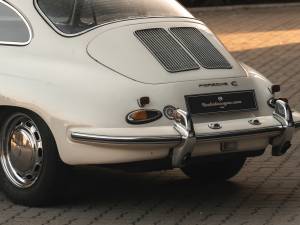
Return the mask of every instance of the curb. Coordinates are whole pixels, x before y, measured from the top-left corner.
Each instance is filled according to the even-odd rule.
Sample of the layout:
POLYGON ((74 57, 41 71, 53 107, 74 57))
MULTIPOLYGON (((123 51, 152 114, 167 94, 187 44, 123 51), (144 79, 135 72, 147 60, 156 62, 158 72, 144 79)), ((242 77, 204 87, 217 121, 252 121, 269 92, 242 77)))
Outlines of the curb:
POLYGON ((274 8, 283 8, 296 7, 300 7, 300 3, 276 3, 272 4, 261 4, 243 5, 224 6, 200 7, 191 7, 187 8, 192 12, 195 11, 199 12, 208 11, 225 11, 236 10, 245 9, 243 10, 251 9, 255 9, 274 8))

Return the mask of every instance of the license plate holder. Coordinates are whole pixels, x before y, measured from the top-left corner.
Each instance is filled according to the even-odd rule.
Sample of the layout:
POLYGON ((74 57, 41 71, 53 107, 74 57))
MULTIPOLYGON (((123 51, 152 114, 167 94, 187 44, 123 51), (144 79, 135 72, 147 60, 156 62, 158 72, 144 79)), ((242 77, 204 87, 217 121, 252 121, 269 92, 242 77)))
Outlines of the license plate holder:
POLYGON ((236 142, 222 142, 221 145, 221 151, 224 152, 233 152, 238 150, 238 143, 236 142))
POLYGON ((258 109, 256 98, 254 90, 246 90, 244 91, 226 92, 206 94, 193 95, 185 96, 186 103, 189 113, 193 114, 216 113, 222 112, 243 111, 253 111, 258 109))

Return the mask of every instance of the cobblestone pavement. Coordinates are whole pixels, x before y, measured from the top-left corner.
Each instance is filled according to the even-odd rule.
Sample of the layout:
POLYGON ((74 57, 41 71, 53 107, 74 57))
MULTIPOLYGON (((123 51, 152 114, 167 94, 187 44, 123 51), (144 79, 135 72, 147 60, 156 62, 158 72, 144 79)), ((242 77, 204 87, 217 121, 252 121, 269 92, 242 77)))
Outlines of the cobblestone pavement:
MULTIPOLYGON (((77 225, 94 224, 117 225, 140 225, 184 225, 218 224, 243 225, 287 225, 300 224, 300 144, 299 135, 295 138, 293 147, 286 156, 277 158, 270 157, 269 151, 262 157, 248 160, 247 164, 240 174, 229 182, 221 185, 194 184, 179 171, 139 174, 129 174, 118 172, 94 171, 81 171, 76 178, 77 182, 71 200, 67 200, 61 205, 49 208, 28 208, 11 204, 0 191, 0 224, 39 225, 43 224, 56 225, 72 224, 77 225)), ((300 22, 300 7, 280 8, 221 11, 213 12, 200 12, 193 10, 195 14, 204 20, 220 37, 237 58, 256 68, 276 83, 283 84, 283 94, 290 98, 293 105, 299 108, 300 92, 300 22)))

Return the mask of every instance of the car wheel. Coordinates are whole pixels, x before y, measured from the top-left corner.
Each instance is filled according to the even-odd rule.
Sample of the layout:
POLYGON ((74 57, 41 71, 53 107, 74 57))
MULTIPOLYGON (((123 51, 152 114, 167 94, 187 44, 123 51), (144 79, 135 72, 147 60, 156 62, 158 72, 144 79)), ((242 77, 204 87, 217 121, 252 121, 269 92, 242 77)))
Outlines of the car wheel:
POLYGON ((8 116, 1 130, 1 145, 2 149, 0 159, 1 164, 0 169, 0 184, 4 192, 10 199, 16 203, 31 206, 38 206, 50 204, 55 199, 54 196, 56 193, 55 188, 60 179, 59 176, 62 172, 63 164, 60 160, 54 138, 50 130, 44 121, 34 113, 25 112, 23 113, 13 113, 8 116))
POLYGON ((189 177, 193 179, 196 179, 200 181, 225 181, 237 175, 244 165, 246 160, 246 158, 242 157, 243 158, 238 157, 240 158, 235 158, 223 160, 214 160, 202 161, 198 163, 194 164, 190 164, 182 168, 182 171, 189 177))

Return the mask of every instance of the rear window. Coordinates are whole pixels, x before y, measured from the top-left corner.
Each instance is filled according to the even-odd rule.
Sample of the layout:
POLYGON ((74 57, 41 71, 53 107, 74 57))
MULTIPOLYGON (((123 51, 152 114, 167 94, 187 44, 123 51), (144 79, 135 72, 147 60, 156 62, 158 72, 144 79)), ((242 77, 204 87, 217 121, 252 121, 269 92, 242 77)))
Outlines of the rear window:
POLYGON ((126 20, 139 18, 156 17, 191 17, 193 16, 175 0, 54 0, 36 0, 39 8, 51 23, 53 23, 55 27, 65 34, 72 35, 78 34, 104 24, 122 20, 126 20))

